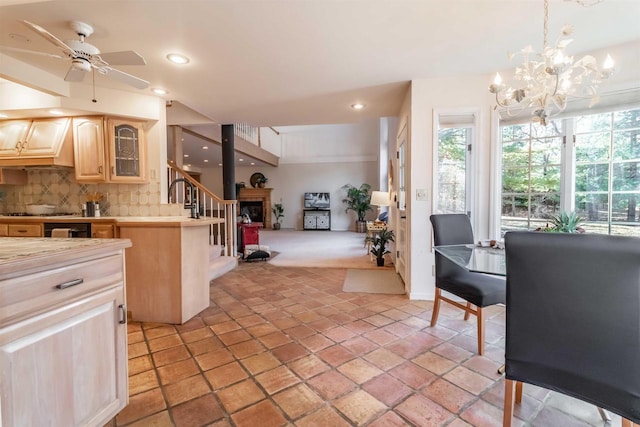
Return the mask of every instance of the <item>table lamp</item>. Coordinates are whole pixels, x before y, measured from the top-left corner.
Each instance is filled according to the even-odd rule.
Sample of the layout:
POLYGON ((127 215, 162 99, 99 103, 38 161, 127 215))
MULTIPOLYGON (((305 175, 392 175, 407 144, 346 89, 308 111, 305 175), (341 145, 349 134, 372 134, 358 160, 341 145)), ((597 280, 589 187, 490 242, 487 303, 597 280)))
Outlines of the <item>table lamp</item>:
POLYGON ((390 200, 388 192, 378 191, 372 191, 371 199, 370 204, 378 207, 378 213, 376 221, 380 221, 381 207, 390 205, 390 200))

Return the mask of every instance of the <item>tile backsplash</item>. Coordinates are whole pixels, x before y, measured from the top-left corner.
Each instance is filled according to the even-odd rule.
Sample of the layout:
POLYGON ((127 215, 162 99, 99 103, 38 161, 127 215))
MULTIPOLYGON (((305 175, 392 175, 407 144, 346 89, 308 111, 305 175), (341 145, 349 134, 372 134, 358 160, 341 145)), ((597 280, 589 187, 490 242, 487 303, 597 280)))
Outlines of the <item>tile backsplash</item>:
POLYGON ((116 184, 112 183, 94 184, 76 183, 73 169, 62 168, 48 169, 28 169, 28 185, 0 185, 0 193, 4 193, 4 197, 0 197, 0 213, 24 212, 27 204, 49 204, 57 206, 56 213, 66 213, 81 214, 83 203, 87 201, 88 194, 98 192, 103 194, 100 204, 101 216, 184 216, 186 211, 181 204, 160 204, 160 181, 153 181, 143 184, 116 184))

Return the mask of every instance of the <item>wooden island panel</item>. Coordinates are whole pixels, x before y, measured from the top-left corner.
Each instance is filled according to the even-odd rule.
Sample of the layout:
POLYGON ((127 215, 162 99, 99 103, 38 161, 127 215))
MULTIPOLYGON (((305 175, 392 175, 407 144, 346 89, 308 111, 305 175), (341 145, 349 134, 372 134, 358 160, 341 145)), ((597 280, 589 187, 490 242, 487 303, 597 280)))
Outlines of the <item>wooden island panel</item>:
POLYGON ((133 222, 119 224, 119 237, 132 240, 133 246, 127 249, 127 303, 132 319, 137 321, 182 324, 209 306, 209 247, 208 240, 209 232, 208 223, 204 221, 197 224, 193 222, 140 223, 133 222))

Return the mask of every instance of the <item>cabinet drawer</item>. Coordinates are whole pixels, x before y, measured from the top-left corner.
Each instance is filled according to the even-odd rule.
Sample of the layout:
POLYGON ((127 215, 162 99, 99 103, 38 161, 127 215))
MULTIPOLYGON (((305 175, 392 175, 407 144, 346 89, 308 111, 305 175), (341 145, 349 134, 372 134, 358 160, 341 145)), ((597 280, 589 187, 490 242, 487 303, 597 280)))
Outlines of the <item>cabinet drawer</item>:
POLYGON ((81 263, 68 265, 60 265, 49 270, 1 281, 0 286, 0 319, 4 319, 0 326, 4 326, 30 314, 36 313, 44 309, 67 303, 81 296, 92 293, 116 284, 122 284, 124 280, 122 257, 118 254, 107 257, 101 258, 81 263))
POLYGON ((0 224, 0 237, 7 237, 8 235, 8 225, 6 224, 0 224))
POLYGON ((8 237, 43 237, 42 225, 38 224, 8 224, 8 237))

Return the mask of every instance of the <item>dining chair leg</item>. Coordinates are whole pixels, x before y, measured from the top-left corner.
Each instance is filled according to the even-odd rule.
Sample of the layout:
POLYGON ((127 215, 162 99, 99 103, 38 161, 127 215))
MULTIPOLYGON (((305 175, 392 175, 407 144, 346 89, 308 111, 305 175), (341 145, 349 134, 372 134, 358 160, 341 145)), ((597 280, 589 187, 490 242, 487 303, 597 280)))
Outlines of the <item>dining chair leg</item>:
POLYGON ((519 404, 520 403, 522 402, 523 390, 523 382, 519 381, 516 381, 515 388, 515 402, 519 404))
POLYGON ((466 306, 467 308, 466 312, 465 310, 464 320, 467 321, 470 317, 471 313, 471 309, 472 305, 470 302, 467 302, 466 306))
POLYGON ((476 311, 477 315, 477 321, 478 327, 477 325, 478 345, 478 354, 483 356, 484 352, 484 323, 483 310, 481 307, 477 307, 476 311))
POLYGON ((505 381, 504 403, 503 422, 503 427, 511 427, 512 422, 513 418, 514 392, 514 381, 507 379, 505 381))
POLYGON ((441 289, 440 289, 436 287, 435 294, 432 316, 431 321, 431 327, 435 327, 439 313, 441 293, 441 289))

